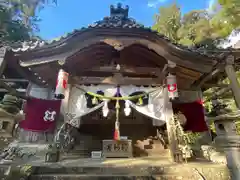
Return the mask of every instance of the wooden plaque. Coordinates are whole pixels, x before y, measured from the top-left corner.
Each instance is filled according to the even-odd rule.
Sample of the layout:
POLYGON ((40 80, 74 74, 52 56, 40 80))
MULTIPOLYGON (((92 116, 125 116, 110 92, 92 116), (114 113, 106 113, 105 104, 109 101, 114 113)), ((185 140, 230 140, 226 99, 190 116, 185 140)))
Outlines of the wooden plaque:
POLYGON ((132 141, 130 140, 121 140, 117 141, 113 140, 103 140, 102 155, 102 156, 106 158, 115 157, 123 158, 124 157, 132 157, 132 141))

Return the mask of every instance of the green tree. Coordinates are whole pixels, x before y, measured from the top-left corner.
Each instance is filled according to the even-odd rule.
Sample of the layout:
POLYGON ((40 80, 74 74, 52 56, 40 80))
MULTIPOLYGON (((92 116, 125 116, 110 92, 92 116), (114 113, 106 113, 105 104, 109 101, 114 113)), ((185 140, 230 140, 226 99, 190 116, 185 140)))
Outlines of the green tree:
POLYGON ((177 42, 179 41, 177 34, 178 31, 181 26, 181 12, 180 7, 176 4, 172 4, 166 7, 160 7, 159 10, 159 14, 156 14, 155 17, 155 22, 153 26, 153 29, 166 36, 172 40, 172 41, 177 42))
POLYGON ((210 18, 208 14, 205 10, 194 10, 184 15, 181 22, 182 22, 181 27, 178 31, 178 33, 179 43, 185 45, 190 46, 195 45, 201 43, 207 39, 208 37, 208 39, 212 38, 213 34, 212 32, 212 28, 209 21, 210 18))
POLYGON ((219 37, 225 37, 229 35, 232 31, 232 30, 240 27, 240 1, 238 0, 218 0, 214 6, 214 15, 211 21, 211 23, 219 37))
POLYGON ((155 16, 155 22, 153 26, 153 29, 166 36, 174 42, 188 46, 199 45, 214 46, 213 42, 217 39, 225 38, 227 36, 236 28, 240 27, 240 0, 219 0, 215 5, 212 12, 210 14, 205 10, 194 10, 187 13, 181 16, 181 10, 177 4, 172 4, 168 6, 162 7, 159 8, 159 12, 155 16))
MULTIPOLYGON (((155 17, 155 22, 153 28, 155 30, 171 39, 173 42, 177 42, 180 44, 188 46, 197 46, 202 45, 208 48, 215 48, 215 40, 227 37, 233 30, 240 27, 240 0, 218 0, 214 7, 212 12, 210 13, 204 10, 195 10, 185 14, 181 18, 181 11, 179 7, 175 4, 168 6, 164 7, 160 7, 159 12, 155 17)), ((231 111, 236 111, 237 109, 232 95, 227 97, 220 97, 222 103, 226 104, 231 111)), ((206 94, 204 98, 207 99, 215 92, 219 90, 218 88, 210 88, 204 93, 206 94)), ((212 106, 210 101, 205 103, 207 111, 212 111, 212 106)), ((229 80, 227 78, 217 83, 222 83, 229 84, 229 80)), ((240 133, 240 120, 238 125, 238 129, 240 133)), ((239 81, 240 79, 240 73, 238 73, 239 81)))
POLYGON ((180 7, 175 3, 168 6, 159 8, 159 13, 155 15, 155 22, 153 26, 153 29, 166 36, 174 42, 188 46, 203 44, 209 45, 212 44, 214 38, 218 36, 213 32, 213 28, 210 21, 211 17, 205 10, 195 10, 188 13, 182 16, 180 7))
POLYGON ((7 45, 12 42, 19 41, 27 40, 30 38, 29 33, 29 29, 19 20, 15 20, 13 17, 11 12, 9 8, 7 8, 4 6, 0 5, 0 36, 1 46, 3 45, 7 45))
MULTIPOLYGON (((28 40, 34 37, 34 32, 39 29, 38 28, 37 23, 39 20, 37 16, 37 11, 41 10, 49 1, 47 0, 6 0, 5 2, 1 3, 0 4, 0 40, 1 42, 0 46, 7 45, 12 45, 10 44, 17 41, 21 41, 28 40)), ((53 0, 51 2, 57 3, 55 2, 57 1, 53 0)))

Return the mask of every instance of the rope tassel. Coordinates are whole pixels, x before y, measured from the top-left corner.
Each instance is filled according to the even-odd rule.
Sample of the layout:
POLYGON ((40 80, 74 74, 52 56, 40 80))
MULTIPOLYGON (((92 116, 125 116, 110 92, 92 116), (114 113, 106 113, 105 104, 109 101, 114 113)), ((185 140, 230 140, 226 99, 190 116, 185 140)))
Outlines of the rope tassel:
POLYGON ((116 118, 115 125, 114 136, 114 140, 120 140, 120 136, 119 123, 119 111, 120 107, 119 100, 117 100, 116 103, 115 107, 116 109, 116 118))
POLYGON ((120 136, 119 123, 118 121, 115 121, 115 125, 114 136, 114 140, 118 141, 119 139, 120 141, 120 136))

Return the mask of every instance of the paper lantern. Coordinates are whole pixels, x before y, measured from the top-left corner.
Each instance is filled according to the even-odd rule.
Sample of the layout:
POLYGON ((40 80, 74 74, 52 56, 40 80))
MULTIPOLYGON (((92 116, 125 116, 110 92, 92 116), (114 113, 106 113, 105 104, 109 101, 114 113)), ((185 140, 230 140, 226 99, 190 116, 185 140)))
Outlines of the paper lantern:
POLYGON ((58 99, 64 99, 65 97, 65 90, 67 89, 68 79, 69 74, 63 70, 61 69, 60 69, 58 74, 56 86, 55 93, 55 97, 58 99))
POLYGON ((131 112, 131 110, 130 105, 128 101, 125 101, 125 105, 124 112, 126 116, 129 116, 131 112))
POLYGON ((102 107, 103 116, 106 117, 107 117, 108 113, 109 113, 108 102, 109 101, 105 101, 104 104, 103 109, 102 107))
POLYGON ((174 99, 178 97, 178 92, 177 85, 176 76, 175 76, 171 74, 170 73, 167 77, 167 81, 168 95, 170 99, 174 99))
POLYGON ((95 97, 93 97, 92 102, 93 106, 94 105, 98 104, 98 99, 95 97))

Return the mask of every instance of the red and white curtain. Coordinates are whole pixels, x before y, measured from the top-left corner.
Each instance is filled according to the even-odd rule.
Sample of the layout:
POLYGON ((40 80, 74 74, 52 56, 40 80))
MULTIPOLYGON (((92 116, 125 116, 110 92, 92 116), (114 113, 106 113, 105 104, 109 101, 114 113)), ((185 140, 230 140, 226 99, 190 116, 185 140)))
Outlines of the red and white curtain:
POLYGON ((25 119, 20 122, 19 124, 21 128, 28 131, 39 132, 53 132, 55 129, 56 122, 59 116, 60 112, 61 101, 59 100, 48 100, 42 99, 32 98, 28 100, 27 100, 24 108, 25 114, 25 119))

